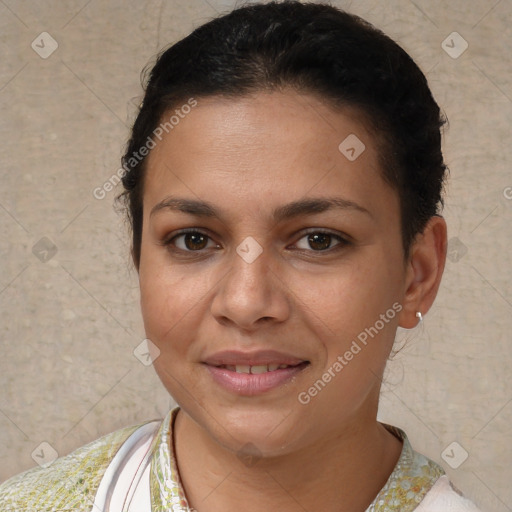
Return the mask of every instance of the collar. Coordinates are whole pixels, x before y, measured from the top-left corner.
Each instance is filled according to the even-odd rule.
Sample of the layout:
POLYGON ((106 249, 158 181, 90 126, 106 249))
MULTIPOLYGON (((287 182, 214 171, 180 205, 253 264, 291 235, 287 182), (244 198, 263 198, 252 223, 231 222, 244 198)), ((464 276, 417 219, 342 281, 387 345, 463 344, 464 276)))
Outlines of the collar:
POLYGON ((403 442, 402 452, 393 471, 385 484, 365 512, 383 512, 397 509, 401 512, 409 512, 414 511, 441 475, 445 474, 443 468, 435 462, 423 455, 413 450, 405 432, 397 427, 382 423, 384 427, 403 442))
MULTIPOLYGON (((384 427, 403 442, 402 452, 394 469, 387 481, 365 512, 383 512, 393 510, 400 510, 400 512, 411 512, 416 508, 441 475, 446 474, 441 466, 423 455, 414 451, 404 431, 394 426, 383 424, 384 427)), ((166 416, 153 442, 150 479, 152 512, 191 512, 189 507, 179 475, 175 452, 173 429, 176 416, 180 408, 176 406, 166 416)))

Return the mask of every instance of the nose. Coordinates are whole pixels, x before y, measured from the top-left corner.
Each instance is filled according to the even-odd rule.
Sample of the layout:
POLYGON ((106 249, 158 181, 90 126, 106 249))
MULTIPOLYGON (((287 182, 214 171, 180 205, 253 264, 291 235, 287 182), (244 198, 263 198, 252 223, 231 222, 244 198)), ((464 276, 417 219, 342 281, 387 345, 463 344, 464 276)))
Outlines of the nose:
POLYGON ((290 306, 286 285, 279 276, 279 272, 276 265, 271 265, 272 256, 269 249, 265 249, 255 260, 245 259, 238 253, 234 251, 229 263, 230 269, 221 280, 211 304, 211 312, 218 322, 224 325, 234 325, 245 331, 253 331, 264 325, 283 322, 288 318, 290 306))

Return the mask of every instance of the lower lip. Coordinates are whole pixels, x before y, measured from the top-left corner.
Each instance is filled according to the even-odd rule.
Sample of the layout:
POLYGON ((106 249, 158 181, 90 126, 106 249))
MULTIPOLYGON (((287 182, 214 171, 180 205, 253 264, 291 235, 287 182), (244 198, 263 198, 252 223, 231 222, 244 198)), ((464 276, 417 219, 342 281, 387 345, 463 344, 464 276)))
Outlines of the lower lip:
POLYGON ((306 362, 293 367, 284 368, 259 374, 253 374, 239 373, 224 368, 207 365, 205 365, 214 380, 224 388, 231 392, 246 396, 252 396, 267 392, 280 386, 291 380, 295 376, 308 366, 306 362))

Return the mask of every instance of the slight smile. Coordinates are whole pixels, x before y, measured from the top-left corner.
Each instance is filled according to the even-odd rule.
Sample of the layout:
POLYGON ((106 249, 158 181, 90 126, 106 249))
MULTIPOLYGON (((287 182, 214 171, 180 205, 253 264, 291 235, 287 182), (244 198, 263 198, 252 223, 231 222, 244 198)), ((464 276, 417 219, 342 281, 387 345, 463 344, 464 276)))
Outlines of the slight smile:
POLYGON ((252 396, 267 392, 288 382, 310 365, 310 361, 286 354, 273 351, 242 352, 238 351, 223 351, 215 354, 207 358, 203 363, 216 383, 230 392, 245 396, 252 396))

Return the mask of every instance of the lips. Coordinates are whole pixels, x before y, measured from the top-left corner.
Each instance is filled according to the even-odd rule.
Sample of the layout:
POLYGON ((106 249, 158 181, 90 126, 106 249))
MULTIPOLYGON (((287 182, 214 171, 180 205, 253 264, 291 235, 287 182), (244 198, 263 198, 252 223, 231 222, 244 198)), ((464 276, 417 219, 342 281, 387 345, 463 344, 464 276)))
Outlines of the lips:
POLYGON ((263 350, 250 352, 230 351, 218 352, 208 357, 203 361, 213 381, 229 392, 246 396, 257 395, 277 388, 289 382, 310 364, 307 360, 299 358, 293 355, 274 351, 263 350))
POLYGON ((308 361, 287 353, 270 350, 262 350, 247 352, 230 350, 218 352, 206 357, 203 362, 211 366, 239 366, 241 367, 246 366, 253 367, 275 365, 295 366, 308 361))

